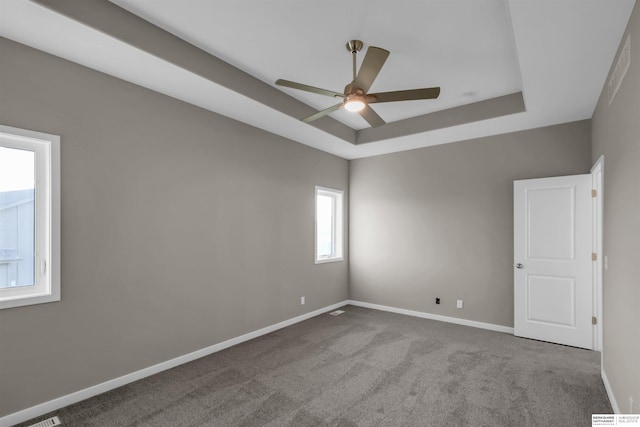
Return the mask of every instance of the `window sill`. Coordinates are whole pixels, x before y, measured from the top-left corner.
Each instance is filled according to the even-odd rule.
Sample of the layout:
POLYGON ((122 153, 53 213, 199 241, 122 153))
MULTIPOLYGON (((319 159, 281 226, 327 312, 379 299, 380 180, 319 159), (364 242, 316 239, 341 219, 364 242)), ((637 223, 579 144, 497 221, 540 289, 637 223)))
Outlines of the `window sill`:
POLYGON ((329 258, 317 259, 315 260, 315 264, 320 264, 333 262, 342 261, 345 259, 342 257, 335 257, 333 258, 329 258))
POLYGON ((50 294, 37 294, 29 296, 24 296, 17 298, 0 300, 0 310, 21 307, 26 306, 60 301, 61 299, 59 294, 50 294))

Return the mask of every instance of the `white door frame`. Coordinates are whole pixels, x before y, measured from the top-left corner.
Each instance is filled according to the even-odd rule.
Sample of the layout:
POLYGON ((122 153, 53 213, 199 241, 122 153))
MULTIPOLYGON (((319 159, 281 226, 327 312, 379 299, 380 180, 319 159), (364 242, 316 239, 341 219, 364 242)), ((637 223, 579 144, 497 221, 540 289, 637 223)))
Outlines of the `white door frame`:
POLYGON ((603 249, 603 203, 604 189, 603 185, 604 163, 604 156, 600 156, 591 169, 592 181, 593 189, 596 190, 596 197, 593 198, 592 206, 593 212, 593 251, 596 255, 596 260, 593 264, 593 310, 594 314, 597 318, 597 322, 593 338, 594 346, 594 350, 603 352, 603 262, 604 258, 603 249))

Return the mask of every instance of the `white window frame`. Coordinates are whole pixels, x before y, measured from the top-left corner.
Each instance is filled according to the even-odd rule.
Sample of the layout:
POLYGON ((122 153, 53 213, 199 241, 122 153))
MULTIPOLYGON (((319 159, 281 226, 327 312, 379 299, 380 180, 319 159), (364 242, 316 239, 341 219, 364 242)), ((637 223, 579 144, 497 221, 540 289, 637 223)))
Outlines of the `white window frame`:
POLYGON ((0 289, 0 309, 4 309, 56 301, 60 301, 60 136, 0 125, 0 146, 31 151, 35 153, 35 257, 34 286, 30 286, 0 289))
POLYGON ((344 226, 343 203, 344 191, 325 187, 315 186, 315 225, 314 236, 315 234, 314 244, 315 262, 316 264, 339 261, 343 261, 343 238, 344 226), (317 204, 318 196, 326 196, 334 198, 333 209, 333 224, 332 229, 333 233, 332 240, 332 254, 325 256, 318 256, 318 208, 317 204))

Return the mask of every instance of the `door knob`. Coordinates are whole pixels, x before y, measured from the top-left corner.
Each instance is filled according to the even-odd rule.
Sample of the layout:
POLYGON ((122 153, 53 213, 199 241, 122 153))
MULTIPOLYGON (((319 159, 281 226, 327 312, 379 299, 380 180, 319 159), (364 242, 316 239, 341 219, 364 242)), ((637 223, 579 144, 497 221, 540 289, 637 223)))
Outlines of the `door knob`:
POLYGON ((519 268, 517 269, 521 269, 525 266, 523 264, 519 263, 515 264, 514 263, 514 267, 519 268))

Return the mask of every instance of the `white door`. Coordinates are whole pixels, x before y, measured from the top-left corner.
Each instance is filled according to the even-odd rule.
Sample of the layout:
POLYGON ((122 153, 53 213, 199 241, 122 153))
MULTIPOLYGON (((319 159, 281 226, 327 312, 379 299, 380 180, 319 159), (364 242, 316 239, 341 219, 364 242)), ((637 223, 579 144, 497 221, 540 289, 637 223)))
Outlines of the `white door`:
POLYGON ((592 284, 592 239, 591 174, 570 176, 514 181, 514 332, 518 336, 591 349, 593 348, 592 303, 593 299, 592 284))

